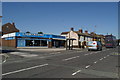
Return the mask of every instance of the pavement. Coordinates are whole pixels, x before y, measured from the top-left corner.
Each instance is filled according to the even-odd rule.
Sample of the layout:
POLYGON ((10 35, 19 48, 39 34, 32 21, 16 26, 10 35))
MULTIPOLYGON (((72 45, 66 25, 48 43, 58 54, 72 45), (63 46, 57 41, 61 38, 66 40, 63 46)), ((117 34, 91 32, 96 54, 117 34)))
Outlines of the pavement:
POLYGON ((41 52, 45 52, 58 51, 63 51, 67 49, 65 48, 29 48, 19 49, 19 48, 16 50, 23 51, 32 51, 41 52))
POLYGON ((119 78, 119 71, 118 56, 118 48, 109 48, 107 49, 105 48, 101 51, 88 51, 85 49, 81 49, 67 50, 67 51, 63 49, 54 50, 54 49, 49 51, 49 49, 45 51, 43 49, 43 51, 39 49, 27 49, 29 50, 24 49, 20 50, 17 52, 12 52, 8 54, 10 57, 3 65, 3 74, 2 72, 3 79, 6 78, 18 78, 22 80, 22 78, 62 78, 60 79, 65 78, 119 78), (17 55, 20 54, 22 55, 17 55))

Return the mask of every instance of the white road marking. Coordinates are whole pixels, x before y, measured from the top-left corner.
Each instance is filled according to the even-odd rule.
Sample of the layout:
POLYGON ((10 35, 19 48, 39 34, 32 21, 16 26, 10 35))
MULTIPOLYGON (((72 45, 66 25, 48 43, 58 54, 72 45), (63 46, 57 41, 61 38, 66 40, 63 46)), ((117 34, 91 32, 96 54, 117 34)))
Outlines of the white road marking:
POLYGON ((7 61, 6 58, 3 62, 1 61, 0 60, 0 64, 2 64, 6 62, 7 61))
POLYGON ((57 54, 62 52, 55 52, 57 53, 53 52, 55 53, 49 53, 52 54, 57 54))
POLYGON ((84 54, 85 56, 90 54, 84 54))
POLYGON ((78 73, 82 71, 80 70, 79 70, 75 72, 71 75, 76 75, 78 73))
POLYGON ((106 58, 105 56, 104 58, 106 58))
POLYGON ((92 54, 94 53, 89 53, 92 54))
POLYGON ((16 55, 24 57, 35 57, 39 55, 33 54, 26 53, 18 52, 11 52, 10 54, 16 55))
POLYGON ((90 67, 90 65, 89 65, 85 67, 86 69, 90 67))
POLYGON ((108 48, 107 50, 109 50, 108 48))
POLYGON ((1 63, 5 63, 7 60, 6 59, 1 63))
POLYGON ((63 59, 63 61, 66 61, 77 58, 80 56, 74 56, 76 57, 66 58, 68 59, 63 59))
POLYGON ((98 53, 102 51, 96 51, 98 52, 94 52, 94 53, 98 53))
POLYGON ((76 51, 79 52, 84 52, 82 51, 76 51))
POLYGON ((98 60, 103 60, 103 58, 102 58, 98 60))
POLYGON ((97 63, 97 61, 93 62, 96 63, 97 63))
POLYGON ((108 54, 107 57, 109 56, 108 54))
POLYGON ((57 54, 55 53, 49 53, 52 54, 57 54))
POLYGON ((97 53, 99 52, 95 52, 93 53, 97 53))
POLYGON ((43 64, 41 65, 40 65, 32 67, 27 68, 14 71, 2 74, 2 76, 3 76, 16 73, 28 70, 40 67, 47 66, 49 64, 43 64))

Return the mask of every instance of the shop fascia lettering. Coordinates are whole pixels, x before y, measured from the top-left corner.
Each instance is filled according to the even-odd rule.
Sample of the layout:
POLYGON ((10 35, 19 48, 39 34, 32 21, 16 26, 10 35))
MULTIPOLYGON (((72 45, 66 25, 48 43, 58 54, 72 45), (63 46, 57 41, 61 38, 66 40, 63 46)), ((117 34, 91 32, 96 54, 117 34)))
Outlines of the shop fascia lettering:
POLYGON ((24 33, 23 36, 43 36, 43 34, 34 34, 28 33, 24 33))

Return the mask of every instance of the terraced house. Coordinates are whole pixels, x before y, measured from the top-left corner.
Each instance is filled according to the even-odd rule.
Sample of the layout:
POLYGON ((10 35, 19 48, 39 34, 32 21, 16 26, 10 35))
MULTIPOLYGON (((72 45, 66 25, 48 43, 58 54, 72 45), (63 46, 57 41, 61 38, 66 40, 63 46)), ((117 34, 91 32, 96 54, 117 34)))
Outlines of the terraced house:
MULTIPOLYGON (((77 30, 79 31, 74 31, 74 28, 71 28, 70 31, 64 32, 61 33, 61 35, 66 37, 67 38, 71 38, 75 39, 73 42, 73 47, 82 48, 80 47, 84 44, 82 44, 83 42, 94 41, 101 41, 104 46, 104 35, 99 35, 93 32, 89 33, 87 32, 89 31, 85 30, 84 33, 82 29, 77 30)), ((69 45, 69 41, 67 41, 68 46, 69 45)))

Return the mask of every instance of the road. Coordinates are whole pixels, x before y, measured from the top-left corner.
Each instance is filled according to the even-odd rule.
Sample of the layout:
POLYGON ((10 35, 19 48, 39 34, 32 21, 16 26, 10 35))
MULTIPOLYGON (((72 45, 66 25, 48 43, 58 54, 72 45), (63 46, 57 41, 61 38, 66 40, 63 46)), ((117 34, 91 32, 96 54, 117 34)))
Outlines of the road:
POLYGON ((2 76, 4 78, 118 78, 118 67, 119 69, 118 60, 118 48, 109 48, 107 49, 105 48, 101 51, 87 51, 86 49, 84 50, 77 50, 59 51, 47 53, 41 52, 43 53, 37 52, 26 52, 21 52, 21 53, 28 53, 33 56, 25 57, 25 55, 23 56, 16 55, 14 54, 18 53, 20 52, 17 52, 13 54, 9 54, 10 56, 10 58, 6 61, 8 62, 3 63, 2 76))

